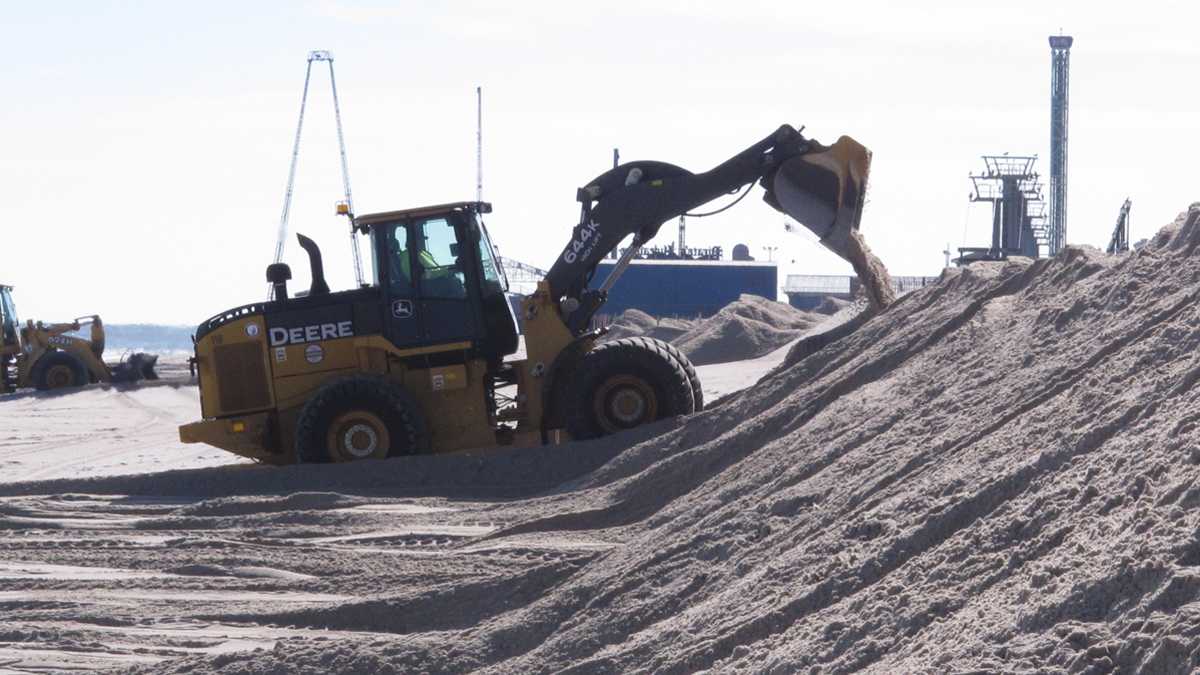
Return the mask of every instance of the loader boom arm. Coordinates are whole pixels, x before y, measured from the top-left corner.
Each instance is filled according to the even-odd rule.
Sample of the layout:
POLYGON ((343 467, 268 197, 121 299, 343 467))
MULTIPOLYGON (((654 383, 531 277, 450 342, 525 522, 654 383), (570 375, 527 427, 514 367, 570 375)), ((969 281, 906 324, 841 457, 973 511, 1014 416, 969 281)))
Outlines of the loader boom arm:
MULTIPOLYGON (((837 244, 858 226, 871 153, 846 136, 829 148, 804 137, 796 128, 786 125, 710 170, 697 175, 675 165, 654 161, 629 162, 604 173, 576 192, 581 205, 580 223, 573 228, 571 239, 545 277, 548 287, 573 333, 580 334, 605 299, 606 291, 586 289, 599 263, 629 235, 635 235, 630 249, 636 249, 653 238, 663 223, 759 180, 766 190, 764 201, 813 230, 829 248, 844 257, 837 244)), ((618 266, 617 275, 628 261, 626 256, 618 266)))

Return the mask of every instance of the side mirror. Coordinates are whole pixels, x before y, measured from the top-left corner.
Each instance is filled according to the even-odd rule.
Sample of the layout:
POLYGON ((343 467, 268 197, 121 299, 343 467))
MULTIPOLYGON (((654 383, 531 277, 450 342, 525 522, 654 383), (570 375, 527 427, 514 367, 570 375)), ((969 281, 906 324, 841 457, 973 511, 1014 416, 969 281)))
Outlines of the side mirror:
POLYGON ((455 258, 458 258, 460 254, 460 244, 456 243, 450 243, 449 249, 451 256, 455 258))

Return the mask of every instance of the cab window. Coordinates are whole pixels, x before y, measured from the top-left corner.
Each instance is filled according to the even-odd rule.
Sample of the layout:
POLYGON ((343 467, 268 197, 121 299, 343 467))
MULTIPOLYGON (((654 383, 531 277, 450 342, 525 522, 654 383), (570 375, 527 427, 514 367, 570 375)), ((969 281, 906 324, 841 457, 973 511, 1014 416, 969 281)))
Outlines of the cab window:
POLYGON ((408 228, 403 224, 399 224, 388 230, 385 236, 385 240, 387 247, 387 262, 389 273, 389 288, 393 293, 403 295, 413 295, 414 285, 411 273, 409 246, 408 228))
POLYGON ((460 256, 462 252, 454 225, 445 218, 432 218, 419 223, 415 229, 419 236, 416 246, 416 260, 420 266, 417 285, 423 298, 466 299, 465 277, 460 256))
POLYGON ((502 293, 508 290, 508 284, 499 265, 487 232, 482 222, 478 222, 479 230, 478 247, 481 264, 483 293, 485 297, 502 293))
POLYGON ((3 338, 2 342, 6 344, 18 344, 19 331, 16 310, 11 297, 7 289, 0 287, 0 330, 3 334, 3 338))

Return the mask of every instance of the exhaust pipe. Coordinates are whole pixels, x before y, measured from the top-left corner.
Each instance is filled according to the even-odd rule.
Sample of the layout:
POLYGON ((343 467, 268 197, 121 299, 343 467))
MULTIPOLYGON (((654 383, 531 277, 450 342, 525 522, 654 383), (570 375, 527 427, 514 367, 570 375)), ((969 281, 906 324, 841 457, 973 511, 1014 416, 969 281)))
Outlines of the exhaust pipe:
POLYGON ((296 234, 300 244, 309 256, 311 275, 311 285, 309 291, 309 296, 326 295, 330 293, 323 271, 323 264, 320 250, 315 242, 301 234, 296 234))

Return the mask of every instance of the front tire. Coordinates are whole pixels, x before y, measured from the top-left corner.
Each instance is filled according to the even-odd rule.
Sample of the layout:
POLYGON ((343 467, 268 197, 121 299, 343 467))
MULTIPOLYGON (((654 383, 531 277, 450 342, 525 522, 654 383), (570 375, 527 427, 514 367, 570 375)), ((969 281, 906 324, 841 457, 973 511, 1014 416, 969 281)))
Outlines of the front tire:
POLYGON ((415 400, 399 385, 379 377, 353 376, 326 384, 306 403, 297 422, 296 433, 296 457, 302 463, 346 462, 418 454, 428 450, 428 433, 415 400))
POLYGON ((83 363, 76 357, 66 352, 56 350, 48 352, 39 359, 33 370, 32 378, 36 388, 40 390, 53 390, 77 387, 87 384, 89 380, 88 373, 83 363))
POLYGON ((695 411, 695 402, 691 383, 682 365, 656 341, 642 338, 627 338, 601 344, 583 357, 576 370, 567 405, 567 429, 574 439, 587 439, 600 437, 673 416, 690 414, 695 411))
POLYGON ((642 339, 653 341, 658 345, 680 364, 686 374, 693 393, 694 405, 694 412, 701 412, 704 408, 704 399, 702 389, 702 385, 694 365, 684 353, 673 345, 660 339, 647 337, 642 339))

